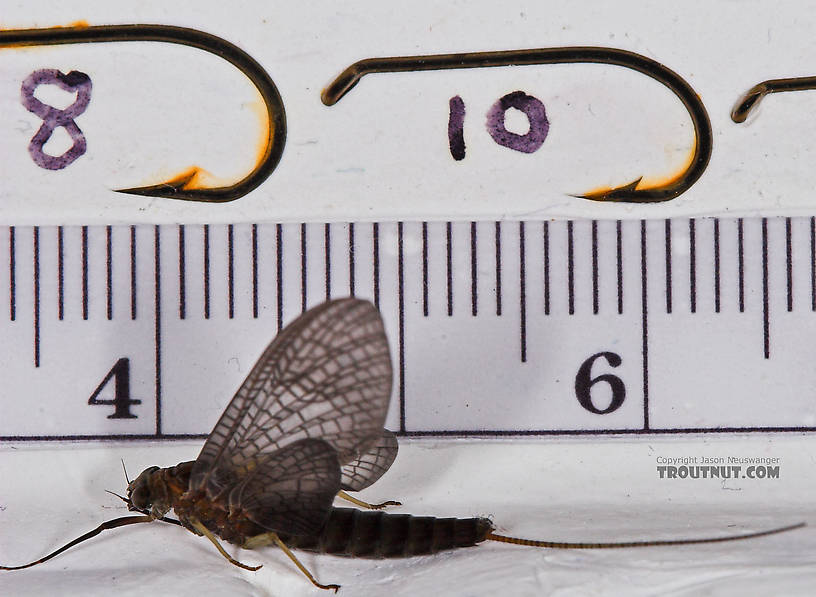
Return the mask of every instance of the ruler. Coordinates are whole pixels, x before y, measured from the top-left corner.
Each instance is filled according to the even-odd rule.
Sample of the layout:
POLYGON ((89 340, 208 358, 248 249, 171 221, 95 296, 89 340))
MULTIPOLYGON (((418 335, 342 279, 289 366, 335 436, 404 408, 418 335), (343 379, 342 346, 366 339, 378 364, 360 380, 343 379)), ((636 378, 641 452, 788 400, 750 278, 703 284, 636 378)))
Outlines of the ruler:
POLYGON ((816 219, 783 217, 646 220, 501 221, 48 227, 0 227, 0 322, 4 379, 0 439, 7 441, 89 439, 151 439, 203 437, 207 432, 276 331, 306 309, 331 297, 353 295, 371 299, 382 312, 393 351, 395 388, 387 426, 405 435, 521 435, 816 431, 816 341, 816 219))

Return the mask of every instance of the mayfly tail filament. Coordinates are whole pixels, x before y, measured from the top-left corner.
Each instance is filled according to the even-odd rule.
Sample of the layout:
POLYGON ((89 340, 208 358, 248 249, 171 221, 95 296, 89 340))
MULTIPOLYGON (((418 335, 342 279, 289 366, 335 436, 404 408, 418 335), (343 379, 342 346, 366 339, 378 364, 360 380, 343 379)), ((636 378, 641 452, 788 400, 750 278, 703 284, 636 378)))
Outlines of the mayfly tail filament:
POLYGON ((738 535, 693 539, 659 540, 651 540, 620 542, 568 542, 531 540, 500 535, 490 532, 485 536, 486 540, 533 547, 564 549, 604 549, 688 545, 692 544, 715 543, 761 537, 788 531, 803 527, 807 525, 803 522, 791 525, 763 531, 738 535))

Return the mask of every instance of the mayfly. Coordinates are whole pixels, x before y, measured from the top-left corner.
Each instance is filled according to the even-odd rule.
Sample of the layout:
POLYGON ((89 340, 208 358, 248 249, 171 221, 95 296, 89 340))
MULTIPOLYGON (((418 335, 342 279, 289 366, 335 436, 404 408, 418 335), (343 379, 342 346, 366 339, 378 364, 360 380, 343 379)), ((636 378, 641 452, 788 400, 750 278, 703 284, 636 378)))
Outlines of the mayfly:
POLYGON ((385 513, 379 509, 397 502, 369 505, 346 493, 367 488, 386 472, 398 453, 396 437, 384 427, 392 386, 392 366, 387 339, 379 312, 368 301, 349 298, 331 300, 305 312, 278 334, 241 385, 207 439, 197 459, 168 468, 149 467, 127 486, 127 508, 140 514, 112 519, 38 560, 25 565, 0 567, 8 571, 38 565, 105 530, 158 520, 180 525, 196 534, 205 536, 229 562, 244 569, 257 570, 232 558, 220 544, 217 537, 246 549, 276 544, 317 587, 338 590, 339 584, 320 584, 292 552, 291 548, 352 557, 389 558, 429 554, 490 540, 539 547, 566 548, 610 548, 715 542, 761 536, 795 528, 799 525, 743 535, 703 539, 604 543, 570 543, 519 539, 494 533, 494 525, 486 518, 437 518, 385 513), (332 507, 336 496, 372 511, 332 507), (178 518, 166 517, 172 508, 178 518))

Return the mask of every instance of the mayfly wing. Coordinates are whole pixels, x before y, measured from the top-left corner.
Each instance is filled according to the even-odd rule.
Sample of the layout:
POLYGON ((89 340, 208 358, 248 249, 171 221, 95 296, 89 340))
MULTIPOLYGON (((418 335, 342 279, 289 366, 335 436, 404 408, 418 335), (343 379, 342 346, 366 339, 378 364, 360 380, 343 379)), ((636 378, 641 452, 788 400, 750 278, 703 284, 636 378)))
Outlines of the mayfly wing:
POLYGON ((396 458, 398 451, 398 442, 393 433, 388 430, 383 430, 382 434, 370 449, 359 458, 344 465, 341 470, 341 489, 348 491, 359 491, 369 486, 379 479, 390 467, 396 458))
POLYGON ((322 440, 308 438, 299 440, 269 454, 261 454, 242 479, 229 493, 229 506, 231 514, 243 514, 263 527, 295 534, 306 534, 316 531, 324 523, 328 508, 340 487, 340 475, 336 453, 330 445, 322 440))
MULTIPOLYGON (((264 352, 217 422, 193 467, 189 484, 191 490, 203 489, 210 499, 225 498, 257 468, 265 469, 254 474, 273 478, 276 461, 269 456, 295 442, 309 438, 322 440, 334 450, 338 467, 361 458, 382 436, 392 385, 391 359, 382 321, 376 308, 367 301, 350 298, 329 301, 309 310, 283 329, 264 352)), ((242 505, 251 492, 246 487, 241 494, 242 505)), ((322 495, 328 492, 328 482, 325 487, 314 491, 322 495)), ((282 532, 293 532, 288 528, 275 528, 282 532)), ((329 499, 325 506, 327 513, 331 503, 329 499)))

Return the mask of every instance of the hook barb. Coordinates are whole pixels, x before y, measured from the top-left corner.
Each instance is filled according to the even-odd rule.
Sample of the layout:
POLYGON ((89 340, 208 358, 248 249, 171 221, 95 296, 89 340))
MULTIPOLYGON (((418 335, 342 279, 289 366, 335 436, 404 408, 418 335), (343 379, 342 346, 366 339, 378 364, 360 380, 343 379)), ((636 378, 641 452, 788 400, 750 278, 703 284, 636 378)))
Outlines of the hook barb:
POLYGON ((248 77, 260 94, 265 105, 267 118, 267 130, 264 149, 259 160, 251 171, 242 179, 230 185, 215 187, 201 187, 196 185, 197 168, 192 168, 174 179, 153 185, 116 190, 122 193, 201 202, 218 203, 229 202, 244 196, 264 182, 276 167, 282 155, 286 137, 286 117, 282 99, 272 79, 260 64, 246 52, 230 42, 214 35, 190 28, 151 24, 136 24, 89 26, 80 24, 66 27, 59 27, 0 31, 0 48, 8 47, 12 48, 70 44, 144 41, 176 44, 203 50, 227 61, 248 77))
POLYGON ((343 97, 367 74, 373 73, 417 71, 573 63, 595 63, 619 66, 637 71, 659 82, 668 88, 680 99, 690 116, 695 136, 693 152, 688 165, 682 172, 665 182, 652 186, 640 186, 642 177, 625 185, 574 196, 597 201, 638 203, 653 203, 671 200, 688 190, 699 178, 707 167, 711 155, 713 142, 710 119, 700 97, 680 75, 658 62, 639 54, 619 49, 587 46, 583 47, 564 47, 469 53, 370 58, 355 62, 338 75, 322 92, 321 99, 326 106, 334 105, 343 97))

